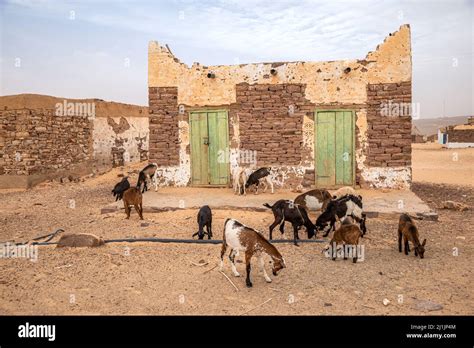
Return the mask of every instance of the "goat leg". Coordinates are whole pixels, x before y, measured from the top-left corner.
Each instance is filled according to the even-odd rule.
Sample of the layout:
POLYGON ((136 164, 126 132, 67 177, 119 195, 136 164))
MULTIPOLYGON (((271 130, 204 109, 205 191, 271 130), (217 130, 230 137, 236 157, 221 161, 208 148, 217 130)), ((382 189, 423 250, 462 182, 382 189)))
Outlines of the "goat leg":
POLYGON ((248 253, 247 252, 245 256, 246 262, 246 286, 248 287, 252 287, 253 285, 250 279, 251 265, 250 260, 251 262, 251 255, 248 253))
POLYGON ((296 224, 293 224, 294 234, 294 244, 295 246, 299 246, 297 242, 298 238, 299 240, 298 233, 298 228, 296 224))
POLYGON ((400 229, 398 229, 398 242, 399 252, 402 252, 402 233, 400 229))

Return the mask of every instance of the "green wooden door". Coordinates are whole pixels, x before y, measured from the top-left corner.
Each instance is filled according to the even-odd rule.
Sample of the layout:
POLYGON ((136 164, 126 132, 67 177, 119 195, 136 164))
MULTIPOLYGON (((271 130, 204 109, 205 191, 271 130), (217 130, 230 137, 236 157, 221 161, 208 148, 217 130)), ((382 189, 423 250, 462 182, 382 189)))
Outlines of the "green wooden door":
POLYGON ((316 186, 321 187, 352 186, 354 183, 354 168, 353 153, 354 131, 354 117, 352 111, 340 110, 332 111, 317 111, 315 119, 315 151, 316 157, 315 162, 316 186))
POLYGON ((192 112, 190 116, 191 173, 193 185, 227 185, 229 181, 228 144, 228 120, 226 111, 211 111, 207 112, 192 112))

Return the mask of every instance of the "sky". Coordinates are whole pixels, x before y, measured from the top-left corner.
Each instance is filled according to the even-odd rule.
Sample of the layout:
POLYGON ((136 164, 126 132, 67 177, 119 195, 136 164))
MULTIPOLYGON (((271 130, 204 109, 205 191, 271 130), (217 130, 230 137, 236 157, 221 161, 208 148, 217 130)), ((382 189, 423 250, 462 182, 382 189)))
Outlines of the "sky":
POLYGON ((410 23, 412 34, 413 76, 413 102, 419 103, 421 118, 449 116, 474 115, 474 55, 474 0, 390 1, 348 0, 344 1, 288 0, 224 0, 202 1, 183 0, 153 1, 106 1, 0 0, 0 95, 34 93, 70 98, 98 98, 111 101, 142 105, 148 105, 147 82, 147 50, 149 41, 156 40, 162 45, 168 44, 176 57, 190 66, 195 61, 204 65, 233 64, 280 61, 313 61, 361 59, 403 24, 410 23))

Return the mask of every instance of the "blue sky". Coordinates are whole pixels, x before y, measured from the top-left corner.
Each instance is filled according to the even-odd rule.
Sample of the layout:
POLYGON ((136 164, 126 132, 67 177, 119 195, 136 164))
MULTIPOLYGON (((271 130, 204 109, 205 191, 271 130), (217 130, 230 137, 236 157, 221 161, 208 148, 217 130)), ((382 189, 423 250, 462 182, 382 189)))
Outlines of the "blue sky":
POLYGON ((176 56, 189 65, 196 61, 205 65, 304 60, 312 61, 362 58, 402 24, 410 23, 412 31, 413 69, 413 102, 420 102, 421 118, 474 114, 473 87, 474 0, 418 1, 289 1, 277 0, 251 1, 247 0, 195 1, 104 1, 0 0, 0 58, 1 76, 0 94, 34 93, 73 98, 88 97, 143 105, 147 105, 147 45, 150 40, 168 44, 176 56))

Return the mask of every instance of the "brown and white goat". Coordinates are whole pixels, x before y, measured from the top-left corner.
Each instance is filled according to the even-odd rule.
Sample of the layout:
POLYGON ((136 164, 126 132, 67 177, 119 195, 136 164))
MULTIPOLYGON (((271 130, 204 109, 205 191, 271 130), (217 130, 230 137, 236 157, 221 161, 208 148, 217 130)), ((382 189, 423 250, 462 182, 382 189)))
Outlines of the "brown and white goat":
POLYGON ((415 256, 419 255, 422 260, 424 256, 426 242, 425 238, 422 243, 420 243, 418 230, 411 217, 407 214, 401 214, 399 221, 398 234, 398 238, 399 252, 402 252, 402 236, 405 250, 405 255, 408 255, 410 251, 409 242, 413 244, 414 248, 414 252, 415 256))
POLYGON ((130 206, 134 206, 141 220, 143 220, 142 194, 139 188, 135 187, 132 187, 128 189, 123 193, 123 200, 124 204, 125 212, 127 216, 126 219, 129 219, 130 217, 131 210, 130 206))
POLYGON ((273 262, 272 272, 275 277, 280 270, 286 267, 285 261, 276 248, 257 231, 242 224, 236 220, 232 219, 227 219, 224 225, 223 242, 221 252, 221 256, 220 269, 223 270, 223 261, 228 245, 231 249, 229 256, 233 273, 236 278, 240 276, 235 265, 235 257, 238 256, 240 251, 245 252, 246 272, 246 287, 252 287, 252 283, 250 279, 251 263, 251 258, 255 255, 258 259, 266 282, 270 283, 271 279, 267 274, 264 267, 264 263, 263 254, 270 256, 273 262))
POLYGON ((344 196, 349 195, 356 195, 356 192, 353 187, 347 186, 343 187, 342 187, 332 192, 332 197, 333 199, 337 199, 344 196))
POLYGON ((332 254, 332 260, 336 260, 337 246, 342 243, 343 245, 344 260, 348 259, 347 258, 346 252, 349 247, 352 251, 353 257, 353 263, 356 263, 358 258, 358 248, 359 240, 362 235, 360 228, 357 224, 354 224, 351 217, 347 217, 342 221, 340 226, 334 233, 329 245, 326 249, 331 248, 332 254))
POLYGON ((251 169, 247 168, 236 168, 234 172, 233 178, 233 182, 234 194, 241 195, 241 194, 246 195, 246 184, 248 177, 251 173, 251 169))

